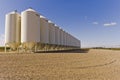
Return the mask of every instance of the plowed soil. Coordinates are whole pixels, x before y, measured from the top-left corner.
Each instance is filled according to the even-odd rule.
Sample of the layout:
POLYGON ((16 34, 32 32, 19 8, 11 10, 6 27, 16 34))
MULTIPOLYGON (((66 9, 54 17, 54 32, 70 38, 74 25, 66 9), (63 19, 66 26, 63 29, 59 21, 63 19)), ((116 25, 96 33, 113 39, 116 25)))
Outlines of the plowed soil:
POLYGON ((0 80, 120 80, 120 51, 104 50, 90 50, 90 51, 86 53, 72 52, 74 53, 35 53, 0 53, 0 80))

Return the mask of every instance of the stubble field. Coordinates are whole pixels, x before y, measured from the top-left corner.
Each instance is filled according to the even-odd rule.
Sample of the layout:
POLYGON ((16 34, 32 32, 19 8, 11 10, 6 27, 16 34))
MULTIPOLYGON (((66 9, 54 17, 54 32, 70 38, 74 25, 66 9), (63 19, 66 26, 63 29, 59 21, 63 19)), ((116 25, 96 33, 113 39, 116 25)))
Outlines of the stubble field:
POLYGON ((0 80, 120 80, 120 51, 104 50, 91 50, 87 53, 77 53, 79 52, 71 53, 31 53, 23 53, 25 54, 19 53, 0 53, 0 80))

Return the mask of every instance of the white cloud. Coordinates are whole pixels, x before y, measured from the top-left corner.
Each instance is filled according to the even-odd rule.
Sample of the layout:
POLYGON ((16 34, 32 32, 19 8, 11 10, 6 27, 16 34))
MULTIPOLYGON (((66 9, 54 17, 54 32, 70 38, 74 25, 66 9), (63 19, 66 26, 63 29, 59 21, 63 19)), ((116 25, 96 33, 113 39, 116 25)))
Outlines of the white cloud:
POLYGON ((94 25, 100 24, 98 22, 94 22, 91 24, 96 24, 94 25))
POLYGON ((0 46, 4 46, 5 40, 5 35, 4 34, 0 34, 0 46))
POLYGON ((109 27, 110 26, 114 26, 118 24, 116 22, 112 22, 110 23, 105 23, 104 26, 109 27))

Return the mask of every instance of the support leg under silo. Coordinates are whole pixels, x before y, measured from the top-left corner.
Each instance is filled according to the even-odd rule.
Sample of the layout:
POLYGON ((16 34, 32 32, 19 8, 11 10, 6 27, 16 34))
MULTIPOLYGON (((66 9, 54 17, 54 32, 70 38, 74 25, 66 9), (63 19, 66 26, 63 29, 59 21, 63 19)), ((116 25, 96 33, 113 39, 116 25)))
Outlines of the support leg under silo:
POLYGON ((6 43, 5 46, 5 54, 7 52, 6 47, 6 43))

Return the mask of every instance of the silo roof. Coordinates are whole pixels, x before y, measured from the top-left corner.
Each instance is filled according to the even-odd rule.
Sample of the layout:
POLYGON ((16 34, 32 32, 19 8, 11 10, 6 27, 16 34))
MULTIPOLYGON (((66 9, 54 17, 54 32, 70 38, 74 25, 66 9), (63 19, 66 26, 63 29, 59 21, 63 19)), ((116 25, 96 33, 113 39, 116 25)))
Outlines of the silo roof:
POLYGON ((45 17, 41 15, 40 14, 40 18, 42 18, 46 19, 46 17, 45 17))
POLYGON ((33 9, 29 8, 26 10, 24 11, 28 11, 37 12, 33 9))
POLYGON ((19 14, 20 15, 16 10, 14 11, 7 13, 9 14, 19 14))
POLYGON ((49 20, 48 23, 50 23, 55 24, 53 22, 49 20))

